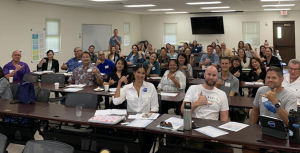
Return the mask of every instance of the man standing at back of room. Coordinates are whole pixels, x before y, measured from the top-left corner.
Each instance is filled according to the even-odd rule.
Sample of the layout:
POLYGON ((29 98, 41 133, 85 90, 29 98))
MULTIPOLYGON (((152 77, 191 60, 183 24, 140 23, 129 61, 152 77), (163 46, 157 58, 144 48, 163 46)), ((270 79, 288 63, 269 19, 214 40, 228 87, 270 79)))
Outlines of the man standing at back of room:
POLYGON ((17 50, 12 53, 12 61, 6 64, 3 68, 4 73, 6 78, 13 77, 13 81, 22 81, 25 74, 26 73, 30 73, 30 71, 29 66, 25 63, 20 61, 21 57, 21 52, 18 50, 17 50))
POLYGON ((216 87, 225 92, 227 96, 234 96, 239 93, 239 81, 235 76, 231 74, 229 70, 232 64, 229 58, 227 57, 222 57, 221 60, 221 65, 220 63, 221 68, 221 72, 218 73, 218 79, 219 79, 217 83, 216 82, 216 87))
POLYGON ((118 30, 116 29, 114 29, 114 36, 111 37, 109 41, 108 51, 109 49, 109 52, 112 46, 116 46, 117 43, 120 47, 122 43, 121 37, 119 36, 118 35, 118 30))
POLYGON ((91 63, 96 63, 97 59, 97 56, 94 52, 95 48, 94 45, 90 45, 88 49, 89 52, 91 56, 91 63))
POLYGON ((74 55, 76 56, 67 61, 67 63, 63 63, 63 65, 61 67, 62 70, 67 70, 67 72, 73 72, 73 70, 79 66, 83 65, 82 64, 81 57, 82 51, 80 47, 76 47, 75 49, 74 47, 74 55))

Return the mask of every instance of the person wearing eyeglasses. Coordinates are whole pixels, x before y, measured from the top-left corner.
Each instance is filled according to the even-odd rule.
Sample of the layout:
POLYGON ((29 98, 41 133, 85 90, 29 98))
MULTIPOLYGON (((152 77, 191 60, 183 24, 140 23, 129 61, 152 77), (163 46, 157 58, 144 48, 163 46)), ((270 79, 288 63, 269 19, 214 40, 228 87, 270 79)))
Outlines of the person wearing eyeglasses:
POLYGON ((75 47, 77 48, 74 48, 74 55, 76 56, 67 61, 67 63, 63 63, 63 65, 61 67, 62 70, 67 70, 67 72, 73 72, 74 69, 82 65, 81 57, 82 51, 83 50, 79 47, 75 47))
POLYGON ((282 83, 282 86, 286 89, 290 91, 297 99, 298 104, 300 101, 300 68, 300 60, 296 59, 291 59, 288 64, 288 71, 289 73, 284 75, 284 79, 282 83))

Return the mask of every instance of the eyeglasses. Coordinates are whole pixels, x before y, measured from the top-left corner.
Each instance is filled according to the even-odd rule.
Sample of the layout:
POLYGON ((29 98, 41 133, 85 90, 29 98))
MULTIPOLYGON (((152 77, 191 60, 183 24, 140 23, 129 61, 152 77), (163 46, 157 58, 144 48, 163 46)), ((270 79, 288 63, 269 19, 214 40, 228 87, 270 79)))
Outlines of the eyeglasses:
POLYGON ((290 67, 288 67, 288 70, 294 71, 292 70, 296 71, 300 70, 298 67, 298 69, 294 69, 290 67))
POLYGON ((161 120, 160 126, 163 127, 173 128, 172 123, 170 122, 166 123, 168 122, 162 121, 161 120))

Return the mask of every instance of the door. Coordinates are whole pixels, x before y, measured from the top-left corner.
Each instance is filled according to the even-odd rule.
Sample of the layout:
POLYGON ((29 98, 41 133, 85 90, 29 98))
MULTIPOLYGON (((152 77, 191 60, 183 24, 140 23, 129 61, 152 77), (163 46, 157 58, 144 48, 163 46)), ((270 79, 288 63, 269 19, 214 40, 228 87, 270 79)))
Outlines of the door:
POLYGON ((287 63, 288 63, 290 59, 295 59, 295 25, 294 21, 273 21, 273 40, 274 50, 279 50, 280 55, 282 59, 282 62, 287 63))

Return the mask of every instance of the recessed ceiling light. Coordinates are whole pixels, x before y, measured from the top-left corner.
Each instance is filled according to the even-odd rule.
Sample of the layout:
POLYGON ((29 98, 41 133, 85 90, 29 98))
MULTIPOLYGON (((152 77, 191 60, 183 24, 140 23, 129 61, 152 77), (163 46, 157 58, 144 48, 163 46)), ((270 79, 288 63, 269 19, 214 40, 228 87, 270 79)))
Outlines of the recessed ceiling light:
POLYGON ((231 8, 228 6, 223 6, 219 7, 201 7, 201 9, 220 9, 231 8))
POLYGON ((261 2, 273 2, 286 1, 299 1, 297 0, 261 0, 261 2))
POLYGON ((164 12, 167 14, 182 14, 187 13, 189 12, 164 12))
POLYGON ((175 9, 173 9, 148 9, 148 11, 171 11, 175 9))
POLYGON ((157 5, 149 4, 143 4, 141 5, 124 5, 124 7, 153 7, 157 5))
POLYGON ((89 1, 100 2, 109 2, 120 1, 124 1, 122 0, 91 0, 89 1))
POLYGON ((291 8, 281 8, 279 9, 264 9, 264 11, 276 11, 287 10, 291 10, 291 8))
POLYGON ((213 12, 235 12, 237 10, 218 10, 216 11, 210 11, 213 12))
POLYGON ((276 5, 262 5, 262 7, 282 7, 295 6, 295 4, 280 4, 276 5))
POLYGON ((223 2, 217 1, 212 1, 210 2, 190 2, 185 4, 190 5, 200 5, 213 4, 219 4, 223 2))

